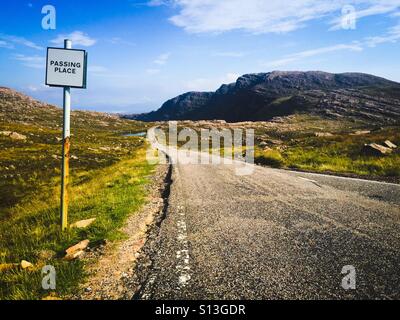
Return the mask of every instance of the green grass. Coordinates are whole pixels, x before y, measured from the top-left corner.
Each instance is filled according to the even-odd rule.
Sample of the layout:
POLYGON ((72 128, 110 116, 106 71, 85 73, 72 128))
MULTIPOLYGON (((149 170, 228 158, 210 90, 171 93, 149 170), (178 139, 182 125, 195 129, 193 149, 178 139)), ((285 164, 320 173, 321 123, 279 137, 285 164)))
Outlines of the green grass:
MULTIPOLYGON (((281 118, 280 121, 259 123, 255 122, 244 126, 255 130, 255 160, 257 164, 278 168, 283 168, 325 173, 348 174, 359 176, 365 176, 392 180, 397 182, 400 175, 400 148, 395 149, 392 154, 379 156, 368 156, 363 153, 363 145, 370 143, 383 144, 387 139, 400 147, 400 128, 396 126, 378 127, 361 121, 356 122, 346 119, 336 120, 308 114, 296 114, 291 116, 281 118), (333 136, 317 137, 315 133, 331 133, 333 136), (364 135, 354 135, 355 131, 372 131, 364 135)), ((200 137, 200 129, 194 125, 194 129, 200 137)), ((229 124, 219 126, 219 129, 229 128, 229 124)), ((225 154, 223 146, 220 150, 220 155, 225 154)), ((179 148, 186 142, 178 142, 179 148)), ((180 124, 178 129, 182 129, 184 125, 180 124)), ((209 146, 211 153, 212 147, 210 141, 209 146)), ((290 98, 284 96, 283 101, 290 98)))
POLYGON ((364 176, 362 175, 388 177, 400 177, 400 156, 397 152, 391 155, 376 157, 371 156, 355 155, 351 152, 347 153, 337 153, 338 146, 323 146, 325 147, 313 148, 306 147, 302 148, 298 147, 292 148, 284 154, 285 166, 291 168, 321 172, 349 173, 364 176))
MULTIPOLYGON (((42 126, 38 124, 21 124, 13 122, 0 124, 0 131, 14 131, 27 136, 27 141, 13 141, 8 137, 0 135, 0 220, 5 217, 10 217, 12 208, 26 199, 31 193, 41 194, 44 198, 48 197, 48 192, 51 188, 59 184, 61 161, 60 157, 61 151, 61 143, 56 139, 61 137, 61 128, 57 129, 52 126, 42 126)), ((74 113, 72 119, 79 119, 72 129, 73 135, 71 139, 71 154, 79 159, 71 159, 71 170, 73 175, 78 172, 85 172, 95 169, 104 168, 132 155, 134 150, 144 143, 142 138, 121 136, 125 132, 146 131, 146 126, 139 123, 124 121, 112 121, 104 119, 110 123, 107 127, 98 125, 96 117, 92 119, 86 115, 82 116, 78 113, 74 113)))
POLYGON ((33 200, 13 208, 14 213, 10 219, 3 221, 0 227, 0 263, 17 263, 24 259, 32 262, 35 266, 34 270, 28 271, 17 269, 7 272, 0 273, 0 299, 37 299, 49 294, 41 289, 41 268, 45 265, 54 265, 57 272, 57 297, 72 293, 85 275, 83 265, 81 261, 69 262, 62 260, 66 248, 84 239, 89 239, 93 245, 106 239, 112 241, 121 239, 124 235, 119 231, 128 215, 134 213, 145 202, 145 194, 144 187, 153 168, 146 161, 144 148, 138 148, 131 159, 126 159, 106 168, 79 174, 86 177, 87 182, 75 184, 70 189, 71 201, 69 216, 70 222, 94 217, 98 220, 86 230, 72 229, 65 233, 60 232, 59 223, 59 206, 58 189, 53 190, 53 196, 45 201, 33 200), (55 258, 48 261, 40 258, 44 250, 54 252, 55 258))
POLYGON ((57 287, 53 294, 60 297, 64 297, 74 293, 86 275, 84 262, 78 261, 66 262, 63 258, 68 247, 84 239, 89 239, 93 247, 105 241, 118 241, 124 237, 120 230, 128 216, 135 213, 146 200, 145 187, 154 169, 146 160, 145 153, 147 146, 144 139, 139 137, 126 137, 122 134, 146 131, 150 124, 127 120, 101 113, 76 111, 72 113, 71 126, 72 131, 71 144, 71 154, 77 158, 70 160, 70 194, 69 223, 90 218, 96 218, 95 223, 85 230, 74 229, 64 233, 60 232, 59 211, 60 198, 61 138, 62 111, 57 108, 40 104, 23 96, 0 92, 0 131, 10 131, 25 135, 28 139, 17 141, 0 134, 0 264, 18 264, 24 259, 34 264, 33 270, 23 270, 19 267, 9 270, 0 271, 0 300, 40 299, 51 294, 41 288, 41 270, 44 265, 54 265, 57 273, 57 287))
POLYGON ((269 150, 263 151, 265 150, 256 149, 255 152, 255 156, 254 160, 256 164, 258 164, 272 167, 276 168, 280 168, 284 166, 284 159, 281 154, 278 150, 269 150))
POLYGON ((318 172, 329 172, 362 176, 389 177, 400 177, 400 153, 398 149, 391 154, 379 156, 368 156, 363 154, 362 149, 365 144, 375 142, 381 144, 386 140, 390 140, 399 146, 400 140, 400 133, 399 128, 391 128, 390 127, 374 131, 369 134, 357 136, 348 134, 350 132, 337 132, 331 137, 316 137, 309 133, 302 136, 298 131, 296 139, 287 141, 283 138, 284 144, 284 148, 280 150, 276 149, 264 151, 258 147, 256 150, 256 162, 274 167, 281 167, 318 172))

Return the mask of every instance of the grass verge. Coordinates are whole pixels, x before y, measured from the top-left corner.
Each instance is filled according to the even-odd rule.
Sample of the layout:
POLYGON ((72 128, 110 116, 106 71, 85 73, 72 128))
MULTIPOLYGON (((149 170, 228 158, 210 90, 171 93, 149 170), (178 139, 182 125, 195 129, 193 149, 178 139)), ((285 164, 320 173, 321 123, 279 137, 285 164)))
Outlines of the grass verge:
POLYGON ((69 216, 70 222, 91 218, 96 218, 95 223, 85 230, 72 229, 65 233, 61 233, 59 229, 59 187, 52 187, 45 198, 36 195, 12 208, 12 211, 8 218, 3 220, 0 226, 0 263, 18 263, 22 260, 27 260, 34 264, 34 268, 27 270, 16 268, 6 271, 0 272, 0 300, 41 299, 51 293, 43 290, 41 284, 42 279, 41 270, 44 265, 53 265, 56 270, 56 281, 57 287, 53 294, 60 297, 74 293, 85 276, 84 265, 82 261, 66 262, 63 258, 65 249, 84 239, 89 239, 92 247, 104 240, 117 240, 125 237, 119 230, 128 216, 138 210, 145 200, 145 185, 154 168, 146 162, 145 145, 143 144, 133 151, 131 156, 105 168, 77 172, 73 178, 70 192, 71 196, 69 216))
POLYGON ((360 136, 347 133, 336 133, 328 137, 317 137, 311 134, 305 135, 289 141, 284 142, 279 146, 272 149, 268 148, 264 149, 257 147, 255 161, 260 164, 275 167, 279 167, 323 173, 328 172, 340 174, 348 174, 362 177, 391 178, 395 180, 400 177, 400 152, 398 148, 393 150, 391 154, 376 156, 365 155, 362 149, 364 144, 375 143, 383 144, 384 141, 389 140, 399 145, 400 141, 400 134, 397 128, 385 128, 360 136))

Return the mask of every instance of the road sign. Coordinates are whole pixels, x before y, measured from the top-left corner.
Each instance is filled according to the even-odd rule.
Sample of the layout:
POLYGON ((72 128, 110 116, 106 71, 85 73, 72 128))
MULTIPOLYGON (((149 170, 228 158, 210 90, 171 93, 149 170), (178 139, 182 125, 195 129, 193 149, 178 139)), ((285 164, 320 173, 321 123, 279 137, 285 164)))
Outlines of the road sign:
POLYGON ((58 87, 86 88, 87 62, 87 55, 85 50, 54 48, 48 48, 47 51, 46 74, 46 85, 58 87))
POLYGON ((68 227, 68 196, 69 174, 70 144, 70 120, 71 98, 71 88, 86 88, 87 64, 87 54, 85 50, 80 50, 72 49, 72 42, 69 40, 64 40, 64 49, 60 48, 47 48, 46 75, 46 85, 57 87, 63 87, 64 94, 63 97, 63 135, 62 158, 61 196, 60 217, 61 223, 61 228, 64 232, 68 227))

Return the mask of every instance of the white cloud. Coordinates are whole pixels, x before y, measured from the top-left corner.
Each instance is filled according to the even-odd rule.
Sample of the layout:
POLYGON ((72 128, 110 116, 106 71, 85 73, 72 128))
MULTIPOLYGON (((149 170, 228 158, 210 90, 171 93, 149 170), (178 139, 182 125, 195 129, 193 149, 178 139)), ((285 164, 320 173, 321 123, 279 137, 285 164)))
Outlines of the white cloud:
POLYGON ((299 59, 291 58, 287 57, 289 58, 284 58, 261 63, 262 66, 266 68, 277 68, 285 66, 299 59))
POLYGON ((273 68, 278 67, 284 66, 293 62, 301 60, 305 58, 316 56, 323 54, 328 53, 339 51, 354 51, 359 52, 363 50, 363 47, 359 44, 356 43, 348 45, 346 44, 341 44, 324 47, 303 51, 296 53, 284 56, 284 58, 263 63, 262 64, 263 67, 273 68))
POLYGON ((218 33, 235 30, 244 30, 253 33, 280 33, 289 32, 304 27, 309 21, 336 14, 341 16, 341 10, 344 5, 353 5, 360 10, 359 14, 359 18, 375 14, 387 13, 395 10, 400 4, 400 0, 281 0, 232 0, 228 1, 206 0, 173 0, 173 6, 179 9, 178 13, 170 18, 170 21, 177 26, 184 28, 187 32, 194 33, 218 33))
POLYGON ((160 55, 153 61, 156 64, 161 65, 165 65, 167 62, 171 54, 169 53, 164 53, 160 55))
POLYGON ((33 86, 34 85, 29 85, 27 88, 28 90, 32 92, 36 92, 39 91, 39 87, 33 86))
POLYGON ((128 74, 123 74, 115 72, 115 70, 107 68, 107 67, 100 65, 89 65, 88 68, 88 76, 91 77, 102 78, 102 81, 106 81, 110 80, 113 84, 122 82, 126 82, 129 79, 130 75, 128 74))
POLYGON ((32 56, 28 56, 21 54, 17 54, 12 58, 14 59, 21 62, 22 64, 23 65, 30 68, 40 69, 45 68, 45 58, 41 56, 36 55, 32 56))
POLYGON ((119 37, 114 37, 106 41, 114 45, 120 45, 133 46, 137 45, 135 43, 127 40, 125 40, 119 37))
POLYGON ((6 41, 0 40, 0 48, 4 48, 11 49, 15 47, 10 43, 9 43, 6 41))
POLYGON ((62 46, 64 43, 64 39, 68 39, 72 41, 73 46, 78 45, 82 46, 87 47, 93 46, 97 41, 97 40, 92 38, 86 34, 80 31, 75 31, 69 34, 62 34, 58 35, 58 37, 50 41, 50 42, 55 45, 62 46))
POLYGON ((245 56, 245 53, 241 52, 233 52, 226 51, 228 52, 217 52, 213 54, 213 56, 220 57, 236 58, 240 58, 245 56))
POLYGON ((151 69, 147 69, 146 72, 146 73, 150 75, 154 75, 160 73, 161 70, 159 69, 155 69, 149 68, 151 69))
MULTIPOLYGON (((392 1, 388 0, 390 1, 382 1, 382 2, 375 5, 373 5, 365 9, 355 11, 355 15, 356 21, 361 19, 362 18, 375 15, 379 15, 389 13, 397 10, 397 9, 400 5, 400 1, 396 0, 392 1)), ((342 17, 339 17, 335 19, 330 22, 334 25, 329 29, 332 30, 338 30, 342 28, 342 17)))
POLYGON ((102 75, 108 73, 109 70, 106 67, 97 65, 91 65, 89 66, 88 67, 88 72, 97 75, 102 75))
POLYGON ((220 77, 214 78, 198 78, 185 83, 185 88, 190 91, 214 91, 218 89, 223 83, 227 84, 235 82, 239 77, 239 75, 235 73, 228 73, 225 75, 220 77))
POLYGON ((361 41, 354 42, 351 44, 340 44, 319 48, 303 51, 297 53, 286 55, 283 58, 267 62, 263 62, 261 65, 268 68, 275 68, 283 66, 306 58, 328 53, 338 51, 350 51, 359 52, 363 50, 368 47, 375 47, 380 44, 389 43, 396 43, 400 41, 400 23, 388 29, 384 34, 376 36, 363 38, 361 41))
POLYGON ((13 48, 14 46, 12 45, 19 45, 38 50, 43 50, 44 48, 25 38, 12 35, 1 34, 0 32, 0 40, 9 44, 9 48, 13 48))
POLYGON ((326 53, 345 50, 354 51, 362 51, 363 49, 360 45, 356 44, 349 44, 351 45, 343 44, 339 44, 337 45, 329 46, 320 48, 303 51, 295 54, 290 57, 299 58, 303 58, 310 57, 326 53))
POLYGON ((22 37, 10 36, 9 40, 17 44, 18 44, 31 48, 39 50, 43 50, 44 48, 38 45, 33 42, 26 39, 22 37))
POLYGON ((149 75, 155 75, 161 72, 161 71, 160 67, 164 66, 168 61, 171 55, 171 53, 167 52, 166 53, 160 54, 152 63, 158 66, 155 68, 147 68, 145 72, 149 75))
POLYGON ((43 84, 39 85, 29 85, 25 88, 29 91, 32 92, 42 92, 50 90, 48 89, 50 88, 43 84))
POLYGON ((173 1, 169 0, 151 0, 147 2, 147 5, 151 7, 161 6, 170 4, 173 1))
POLYGON ((365 43, 366 45, 370 47, 374 47, 378 45, 379 44, 391 42, 391 43, 395 43, 400 40, 400 24, 399 24, 395 26, 391 28, 390 28, 386 34, 380 36, 370 37, 366 38, 365 43))

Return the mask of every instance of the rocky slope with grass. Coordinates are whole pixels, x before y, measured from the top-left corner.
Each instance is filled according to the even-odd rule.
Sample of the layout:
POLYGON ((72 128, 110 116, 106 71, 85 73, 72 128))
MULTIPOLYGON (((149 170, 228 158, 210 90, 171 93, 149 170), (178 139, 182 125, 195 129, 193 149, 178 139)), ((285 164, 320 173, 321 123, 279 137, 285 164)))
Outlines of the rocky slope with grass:
POLYGON ((317 71, 307 72, 289 72, 275 71, 269 73, 249 74, 241 76, 235 83, 223 85, 215 92, 189 92, 168 101, 157 111, 146 114, 126 117, 146 121, 185 120, 209 120, 218 119, 230 122, 270 120, 275 117, 291 115, 297 113, 304 113, 321 116, 332 119, 351 119, 368 123, 381 124, 395 124, 400 122, 400 84, 395 82, 371 75, 359 73, 349 73, 335 74, 317 71))
POLYGON ((84 279, 87 265, 97 262, 84 258, 94 252, 98 252, 109 245, 113 246, 126 236, 123 227, 131 215, 139 211, 147 201, 146 187, 152 178, 154 167, 146 161, 146 143, 143 137, 125 136, 125 133, 145 132, 149 124, 121 119, 114 115, 93 112, 73 111, 71 119, 70 199, 69 214, 69 223, 77 226, 64 233, 60 232, 59 217, 62 120, 62 109, 36 101, 27 96, 7 88, 0 88, 0 299, 33 299, 65 297, 75 293, 84 279), (57 290, 43 290, 41 270, 44 265, 53 265, 57 273, 57 290))

